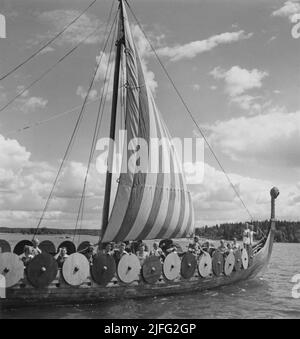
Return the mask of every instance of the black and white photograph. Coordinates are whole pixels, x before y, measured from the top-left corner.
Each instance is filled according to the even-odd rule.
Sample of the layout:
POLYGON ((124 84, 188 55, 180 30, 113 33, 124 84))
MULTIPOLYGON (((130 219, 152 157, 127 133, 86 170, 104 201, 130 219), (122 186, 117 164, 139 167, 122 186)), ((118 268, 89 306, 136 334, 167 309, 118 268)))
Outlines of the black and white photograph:
POLYGON ((0 319, 100 319, 98 333, 103 335, 156 336, 169 334, 186 336, 201 335, 201 319, 300 319, 300 0, 0 0, 0 319))

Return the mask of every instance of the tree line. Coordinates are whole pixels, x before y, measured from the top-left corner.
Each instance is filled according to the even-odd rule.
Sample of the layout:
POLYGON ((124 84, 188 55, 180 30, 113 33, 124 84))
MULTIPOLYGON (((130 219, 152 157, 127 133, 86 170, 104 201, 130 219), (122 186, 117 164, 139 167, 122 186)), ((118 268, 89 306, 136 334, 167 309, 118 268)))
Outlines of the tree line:
MULTIPOLYGON (((207 226, 199 228, 196 228, 195 234, 202 237, 214 240, 218 240, 222 239, 227 240, 231 240, 236 237, 238 240, 242 240, 242 236, 245 225, 245 223, 238 222, 240 223, 226 223, 209 227, 207 226)), ((277 221, 276 225, 275 242, 300 243, 300 222, 282 221, 277 221)), ((259 230, 262 230, 263 233, 267 235, 270 225, 269 219, 264 221, 256 221, 251 223, 254 225, 254 231, 257 232, 258 238, 259 239, 263 237, 263 235, 259 230)))

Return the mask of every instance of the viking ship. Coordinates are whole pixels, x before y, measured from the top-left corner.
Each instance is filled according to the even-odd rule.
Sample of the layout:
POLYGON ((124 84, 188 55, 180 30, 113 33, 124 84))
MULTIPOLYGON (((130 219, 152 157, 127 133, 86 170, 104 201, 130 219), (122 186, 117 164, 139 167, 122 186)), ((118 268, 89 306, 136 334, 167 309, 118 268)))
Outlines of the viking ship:
MULTIPOLYGON (((169 253, 163 262, 159 257, 149 256, 142 265, 134 253, 124 255, 117 264, 112 256, 99 252, 91 263, 82 252, 88 244, 84 241, 77 249, 72 242, 66 241, 58 247, 67 247, 69 255, 60 270, 52 254, 58 252, 51 241, 44 241, 40 246, 42 253, 34 257, 25 269, 20 257, 25 245, 32 245, 31 241, 23 241, 17 244, 13 250, 7 241, 1 239, 0 274, 4 278, 6 287, 6 297, 0 300, 0 307, 14 307, 40 305, 81 304, 91 304, 103 301, 198 292, 254 278, 267 266, 271 256, 275 231, 275 200, 279 194, 278 188, 272 188, 271 193, 271 218, 268 232, 253 248, 237 250, 225 256, 217 250, 212 253, 204 252, 197 257, 188 251, 180 255, 176 252, 169 253)), ((148 142, 153 138, 163 138, 167 140, 157 152, 151 152, 152 161, 157 167, 157 171, 142 172, 138 170, 138 164, 133 161, 133 169, 121 171, 117 181, 114 200, 111 195, 113 178, 111 169, 112 155, 114 150, 110 147, 108 160, 109 164, 106 176, 100 247, 107 243, 144 240, 184 238, 193 233, 194 223, 194 212, 192 200, 183 172, 175 169, 179 168, 175 148, 170 144, 171 137, 167 127, 157 107, 143 68, 141 57, 127 15, 128 1, 119 0, 115 26, 117 36, 114 55, 115 59, 114 67, 110 138, 115 141, 117 121, 118 103, 120 99, 120 88, 122 88, 125 115, 124 124, 128 140, 142 138, 148 142), (171 170, 167 173, 162 171, 162 162, 168 156, 171 170)), ((135 151, 124 147, 122 167, 135 151)))

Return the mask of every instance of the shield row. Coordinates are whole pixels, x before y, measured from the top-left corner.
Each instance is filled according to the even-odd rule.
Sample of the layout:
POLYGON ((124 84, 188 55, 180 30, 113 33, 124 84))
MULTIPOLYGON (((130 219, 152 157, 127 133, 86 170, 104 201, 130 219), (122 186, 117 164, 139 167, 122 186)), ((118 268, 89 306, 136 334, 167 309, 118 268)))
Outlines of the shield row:
MULTIPOLYGON (((197 259, 192 253, 186 252, 181 259, 177 253, 170 253, 162 263, 159 257, 151 256, 147 258, 141 267, 139 260, 135 254, 124 255, 117 266, 113 257, 109 255, 99 254, 95 257, 91 266, 86 257, 79 253, 74 253, 67 258, 62 267, 62 275, 66 283, 72 286, 79 286, 85 282, 89 276, 99 285, 106 286, 111 283, 116 274, 121 282, 127 284, 140 280, 141 275, 146 283, 153 284, 164 277, 167 281, 173 281, 181 277, 185 279, 197 278, 196 269, 199 277, 207 278, 213 275, 218 277, 223 274, 228 277, 235 271, 239 271, 243 269, 247 269, 251 261, 246 250, 224 255, 216 250, 212 257, 208 253, 204 253, 197 259)), ((51 284, 57 277, 58 271, 58 266, 56 261, 50 254, 42 253, 34 258, 29 264, 26 269, 26 276, 31 285, 37 288, 44 288, 51 284)), ((15 285, 24 278, 24 267, 23 263, 15 253, 0 253, 0 274, 6 278, 6 286, 11 287, 15 285)))

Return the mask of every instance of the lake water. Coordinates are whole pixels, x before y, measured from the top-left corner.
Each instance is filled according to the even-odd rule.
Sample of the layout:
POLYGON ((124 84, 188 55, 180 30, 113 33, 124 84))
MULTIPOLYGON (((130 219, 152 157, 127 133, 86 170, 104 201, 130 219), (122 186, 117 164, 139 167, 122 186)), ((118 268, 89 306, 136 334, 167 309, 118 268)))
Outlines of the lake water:
POLYGON ((104 303, 96 306, 89 306, 38 308, 29 308, 20 310, 2 311, 1 318, 83 318, 112 319, 116 318, 137 319, 141 318, 154 319, 169 319, 234 318, 300 318, 300 299, 294 299, 291 292, 294 285, 291 280, 295 274, 300 274, 300 244, 275 244, 271 261, 268 269, 263 276, 251 281, 245 282, 211 291, 186 295, 145 299, 141 300, 128 300, 117 302, 104 303))

